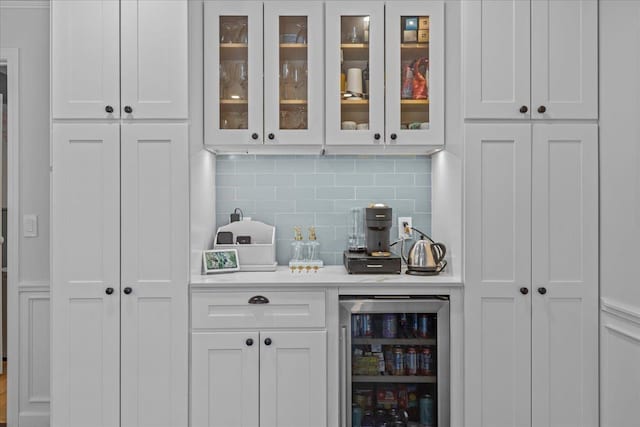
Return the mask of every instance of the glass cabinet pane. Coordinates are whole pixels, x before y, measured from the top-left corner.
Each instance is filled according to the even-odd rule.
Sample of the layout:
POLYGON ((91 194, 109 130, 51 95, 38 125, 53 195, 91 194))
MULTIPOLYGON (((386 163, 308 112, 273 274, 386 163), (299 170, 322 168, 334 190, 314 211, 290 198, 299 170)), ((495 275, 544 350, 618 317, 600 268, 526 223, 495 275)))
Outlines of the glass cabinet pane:
POLYGON ((341 130, 369 130, 369 68, 370 54, 369 49, 370 15, 362 16, 341 16, 341 47, 340 104, 341 130))
POLYGON ((219 16, 220 29, 219 52, 220 62, 219 67, 220 83, 220 101, 220 129, 249 129, 248 116, 249 71, 248 64, 248 16, 219 16))
POLYGON ((429 129, 429 16, 400 16, 400 38, 401 42, 400 49, 401 54, 400 75, 400 93, 391 96, 399 96, 400 128, 410 130, 429 129))
POLYGON ((307 31, 308 25, 306 16, 279 16, 279 126, 280 130, 293 129, 308 129, 308 56, 307 42, 308 38, 307 31))

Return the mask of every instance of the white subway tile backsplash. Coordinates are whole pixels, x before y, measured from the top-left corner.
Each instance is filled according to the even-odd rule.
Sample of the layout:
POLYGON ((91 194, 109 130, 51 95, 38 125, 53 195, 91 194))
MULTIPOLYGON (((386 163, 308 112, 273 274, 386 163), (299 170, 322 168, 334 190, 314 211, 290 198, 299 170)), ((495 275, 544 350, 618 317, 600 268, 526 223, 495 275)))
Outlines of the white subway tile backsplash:
POLYGON ((286 156, 222 155, 217 157, 216 170, 216 212, 218 227, 228 223, 230 213, 238 206, 247 217, 276 226, 277 261, 281 264, 288 264, 294 226, 301 226, 306 240, 309 226, 314 226, 321 246, 320 256, 327 265, 342 263, 342 252, 346 246, 346 239, 349 210, 353 207, 364 207, 372 202, 384 202, 393 208, 394 225, 391 237, 398 235, 395 225, 397 216, 412 216, 414 226, 427 233, 431 232, 431 158, 424 156, 286 156))

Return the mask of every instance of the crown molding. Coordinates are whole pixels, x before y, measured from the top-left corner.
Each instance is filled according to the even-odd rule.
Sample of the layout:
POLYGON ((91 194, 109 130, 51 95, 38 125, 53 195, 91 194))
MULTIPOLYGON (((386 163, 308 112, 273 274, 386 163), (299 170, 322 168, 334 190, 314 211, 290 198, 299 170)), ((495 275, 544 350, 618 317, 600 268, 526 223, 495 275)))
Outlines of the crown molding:
POLYGON ((43 1, 21 0, 0 0, 0 8, 5 9, 47 9, 51 6, 49 1, 43 1))

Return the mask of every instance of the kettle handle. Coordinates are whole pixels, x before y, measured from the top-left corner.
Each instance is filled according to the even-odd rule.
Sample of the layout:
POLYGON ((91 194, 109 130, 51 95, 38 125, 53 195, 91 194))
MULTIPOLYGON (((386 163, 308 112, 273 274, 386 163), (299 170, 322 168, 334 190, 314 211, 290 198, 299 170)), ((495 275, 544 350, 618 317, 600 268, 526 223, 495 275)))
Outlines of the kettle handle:
POLYGON ((434 256, 434 260, 436 264, 440 264, 443 261, 446 254, 446 248, 444 244, 440 243, 434 243, 431 245, 433 256, 434 256))
POLYGON ((436 270, 436 274, 438 274, 443 271, 446 266, 447 266, 447 262, 446 260, 442 260, 441 264, 440 262, 436 270))

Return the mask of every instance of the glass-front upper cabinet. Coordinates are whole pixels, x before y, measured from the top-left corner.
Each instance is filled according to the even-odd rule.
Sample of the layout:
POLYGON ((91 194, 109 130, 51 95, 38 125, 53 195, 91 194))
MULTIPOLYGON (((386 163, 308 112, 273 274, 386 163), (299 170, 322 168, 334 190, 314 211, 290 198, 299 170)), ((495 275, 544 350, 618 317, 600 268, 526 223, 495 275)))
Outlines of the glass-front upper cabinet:
POLYGON ((328 146, 336 144, 363 145, 384 144, 384 2, 340 1, 326 2, 326 68, 325 72, 326 110, 326 142, 328 146))
POLYGON ((264 110, 265 126, 265 143, 295 145, 323 144, 324 95, 323 91, 324 67, 323 54, 324 50, 323 7, 322 2, 310 1, 279 1, 264 3, 264 80, 265 102, 264 110))
POLYGON ((244 1, 216 1, 205 3, 204 41, 205 97, 205 142, 210 145, 228 145, 254 143, 262 143, 263 133, 263 85, 262 81, 263 63, 263 39, 262 2, 244 1))
POLYGON ((385 14, 386 30, 386 130, 385 140, 387 144, 410 145, 444 145, 444 7, 442 2, 387 2, 385 14))

